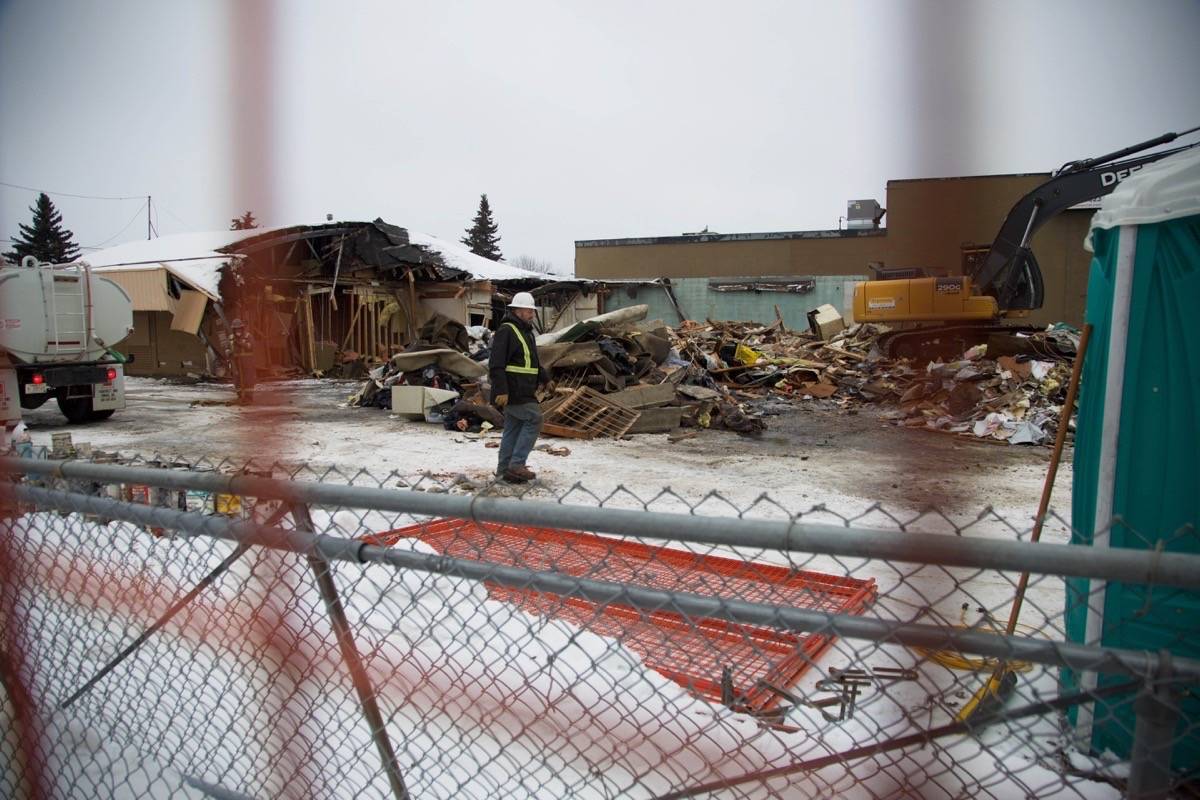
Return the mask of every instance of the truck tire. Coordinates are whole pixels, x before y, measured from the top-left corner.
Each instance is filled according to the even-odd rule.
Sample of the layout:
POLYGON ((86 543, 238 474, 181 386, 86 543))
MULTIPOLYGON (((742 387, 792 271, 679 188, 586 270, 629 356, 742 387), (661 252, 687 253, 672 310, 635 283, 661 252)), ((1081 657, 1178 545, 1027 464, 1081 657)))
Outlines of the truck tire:
POLYGON ((67 398, 60 395, 57 399, 60 410, 70 423, 81 424, 92 421, 94 412, 92 406, 92 401, 91 397, 67 398))
POLYGON ((89 417, 89 421, 97 422, 110 418, 114 413, 115 409, 106 409, 102 410, 93 410, 89 417))

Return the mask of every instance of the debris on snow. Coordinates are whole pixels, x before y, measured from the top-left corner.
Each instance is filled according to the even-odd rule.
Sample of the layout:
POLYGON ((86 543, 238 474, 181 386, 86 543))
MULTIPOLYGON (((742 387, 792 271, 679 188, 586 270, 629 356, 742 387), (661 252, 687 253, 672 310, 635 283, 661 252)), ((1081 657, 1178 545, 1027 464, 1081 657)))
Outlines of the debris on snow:
MULTIPOLYGON (((1024 338, 1020 349, 1045 355, 1003 355, 990 359, 987 344, 971 346, 954 359, 925 361, 885 357, 879 343, 888 326, 861 324, 848 326, 825 310, 816 332, 787 330, 780 319, 773 323, 687 321, 674 328, 627 313, 602 315, 539 338, 539 361, 552 375, 557 389, 542 396, 548 435, 584 438, 670 432, 681 427, 724 428, 753 437, 767 428, 765 417, 794 410, 801 403, 819 401, 850 412, 865 403, 884 408, 882 416, 893 424, 1016 444, 1045 445, 1054 439, 1072 365, 1073 336, 1060 325, 1024 338)), ((425 419, 462 431, 478 431, 484 422, 501 428, 503 416, 490 406, 485 364, 490 352, 490 332, 480 327, 468 328, 443 317, 429 321, 416 344, 373 371, 349 405, 390 408, 395 386, 416 386, 458 392, 457 405, 449 399, 430 407, 425 419)))

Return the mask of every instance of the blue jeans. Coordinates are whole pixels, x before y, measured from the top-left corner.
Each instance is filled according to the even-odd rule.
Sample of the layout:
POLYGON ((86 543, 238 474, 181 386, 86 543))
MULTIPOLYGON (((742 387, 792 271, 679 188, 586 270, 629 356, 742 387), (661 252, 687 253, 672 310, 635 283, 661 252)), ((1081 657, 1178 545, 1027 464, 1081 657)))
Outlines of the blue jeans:
POLYGON ((504 409, 504 425, 500 445, 497 473, 501 474, 510 467, 524 466, 541 430, 543 417, 537 402, 517 405, 507 405, 504 409))

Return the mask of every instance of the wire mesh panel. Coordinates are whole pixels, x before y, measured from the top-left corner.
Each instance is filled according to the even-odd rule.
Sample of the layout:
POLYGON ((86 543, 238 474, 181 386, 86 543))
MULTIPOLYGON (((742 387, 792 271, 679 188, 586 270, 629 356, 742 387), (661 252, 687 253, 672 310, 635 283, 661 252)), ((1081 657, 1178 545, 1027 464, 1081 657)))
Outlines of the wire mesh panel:
MULTIPOLYGON (((848 578, 623 541, 565 530, 474 523, 463 520, 438 520, 366 538, 370 541, 390 544, 414 536, 445 554, 534 569, 553 569, 571 575, 670 591, 711 590, 728 593, 743 600, 834 612, 858 613, 866 609, 875 596, 875 581, 848 578)), ((528 613, 562 619, 591 632, 619 640, 640 656, 644 665, 707 697, 758 713, 777 708, 782 699, 779 687, 790 688, 831 642, 831 637, 799 634, 763 626, 731 624, 719 619, 689 616, 667 610, 646 612, 617 602, 598 603, 532 590, 489 586, 489 597, 510 603, 528 613)))
POLYGON ((1064 618, 1070 602, 1093 603, 1096 583, 1060 576, 1155 576, 1154 599, 1197 592, 1187 555, 1152 563, 1152 550, 1080 567, 1059 559, 1071 531, 1060 518, 1048 519, 1038 557, 1065 568, 1013 567, 1002 547, 1027 535, 1029 523, 986 512, 963 521, 932 512, 904 518, 878 506, 840 513, 823 506, 795 510, 768 498, 738 509, 714 494, 692 505, 671 492, 596 495, 577 485, 550 504, 522 495, 461 495, 453 477, 368 473, 285 465, 191 464, 152 458, 157 471, 76 474, 69 465, 5 483, 0 559, 1 797, 862 797, 1115 797, 1157 785, 1186 797, 1196 767, 1178 759, 1197 744, 1195 621, 1184 619, 1165 632, 1164 655, 1072 644, 1064 618), (1079 739, 1073 708, 1091 707, 1095 725, 1124 726, 1136 753, 1096 752, 1079 739), (1015 635, 1004 633, 1021 570, 1032 572, 1015 635), (1100 676, 1091 689, 1065 679, 1078 673, 1100 676))

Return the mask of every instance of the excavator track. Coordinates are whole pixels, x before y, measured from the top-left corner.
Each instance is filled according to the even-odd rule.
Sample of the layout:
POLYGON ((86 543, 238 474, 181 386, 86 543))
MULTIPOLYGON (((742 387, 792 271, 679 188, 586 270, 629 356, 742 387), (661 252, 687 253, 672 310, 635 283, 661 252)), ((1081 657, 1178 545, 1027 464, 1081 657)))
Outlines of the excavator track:
POLYGON ((877 343, 884 355, 890 358, 908 358, 916 360, 943 360, 957 358, 969 348, 986 343, 996 335, 1015 337, 1019 334, 1027 334, 1041 331, 1040 327, 982 323, 918 328, 888 332, 880 336, 877 343))

